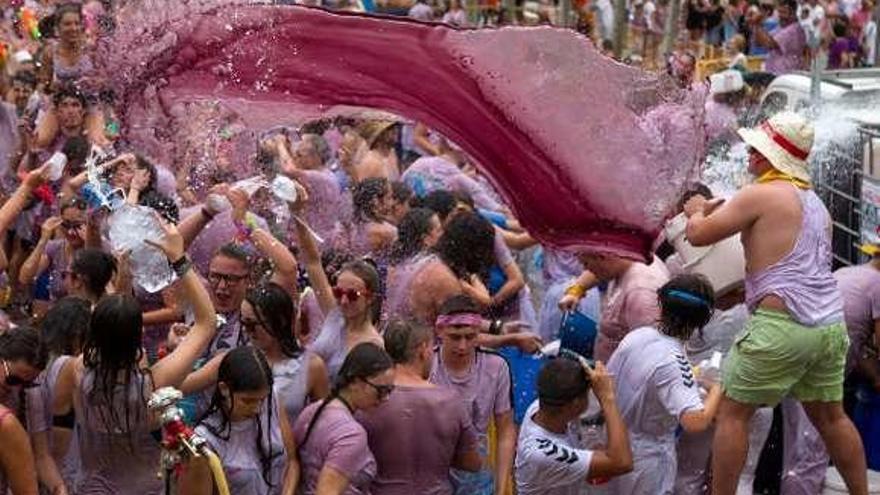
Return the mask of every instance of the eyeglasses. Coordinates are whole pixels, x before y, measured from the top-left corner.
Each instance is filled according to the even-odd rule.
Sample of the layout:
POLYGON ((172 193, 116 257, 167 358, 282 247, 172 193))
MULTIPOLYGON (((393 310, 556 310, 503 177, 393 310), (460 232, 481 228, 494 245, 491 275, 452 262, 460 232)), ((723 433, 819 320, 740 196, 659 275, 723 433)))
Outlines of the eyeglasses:
POLYGON ((372 387, 376 391, 379 401, 383 400, 389 396, 393 391, 395 387, 394 385, 378 385, 373 383, 368 380, 364 379, 363 381, 372 387))
POLYGON ((33 380, 26 380, 18 376, 11 374, 7 360, 3 360, 3 364, 5 375, 5 379, 4 381, 7 386, 14 387, 31 388, 37 386, 33 380))
POLYGON ((245 275, 226 274, 214 272, 209 272, 208 279, 211 284, 218 287, 222 280, 227 286, 232 285, 238 284, 245 280, 249 276, 245 275))
POLYGON ((83 226, 86 222, 70 221, 66 221, 66 220, 61 223, 61 227, 65 230, 71 231, 72 230, 76 230, 83 226))
POLYGON ((367 292, 354 289, 348 289, 342 288, 337 286, 332 288, 333 296, 338 300, 342 300, 343 297, 350 301, 355 301, 362 297, 364 297, 368 294, 367 292))

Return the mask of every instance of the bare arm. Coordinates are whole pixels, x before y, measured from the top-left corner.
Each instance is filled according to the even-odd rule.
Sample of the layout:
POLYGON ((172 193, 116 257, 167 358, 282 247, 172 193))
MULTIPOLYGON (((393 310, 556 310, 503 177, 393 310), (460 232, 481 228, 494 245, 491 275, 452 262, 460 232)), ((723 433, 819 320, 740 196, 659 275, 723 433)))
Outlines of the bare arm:
POLYGON ((596 450, 592 457, 589 470, 588 479, 607 478, 627 473, 633 469, 633 459, 628 437, 628 433, 615 401, 613 382, 601 362, 597 362, 595 369, 589 372, 594 392, 600 402, 606 422, 606 429, 608 441, 606 450, 596 450))
POLYGON ((525 285, 524 277, 518 265, 514 262, 510 262, 502 267, 507 280, 497 293, 492 296, 492 305, 499 305, 511 298, 516 296, 520 290, 522 290, 525 285))
POLYGON ((9 199, 0 208, 0 232, 6 232, 24 208, 30 198, 32 192, 43 183, 48 172, 46 164, 29 172, 23 181, 9 199))
POLYGON ((428 130, 426 126, 419 122, 414 126, 413 143, 433 156, 436 156, 440 154, 440 150, 430 141, 428 130))
POLYGON ((341 495, 345 492, 351 482, 344 474, 333 468, 325 465, 320 471, 316 488, 316 494, 327 495, 341 495))
POLYGON ((224 356, 225 356, 227 351, 219 352, 215 355, 199 369, 188 374, 181 384, 179 390, 185 394, 192 394, 206 389, 216 383, 220 365, 224 356))
POLYGON ((297 449, 293 434, 290 427, 291 419, 287 417, 286 411, 279 405, 277 413, 283 441, 287 455, 287 464, 282 487, 282 495, 294 495, 300 478, 300 467, 298 461, 297 449))
POLYGON ((12 414, 7 414, 0 423, 0 437, 3 447, 0 451, 0 466, 7 477, 9 487, 13 495, 38 495, 38 490, 36 469, 32 451, 27 434, 18 420, 12 414))
POLYGON ((529 248, 538 244, 538 241, 526 232, 513 232, 510 230, 502 229, 502 233, 505 243, 510 249, 521 250, 529 248))
POLYGON ((704 431, 711 425, 718 410, 722 395, 722 390, 720 385, 716 384, 710 389, 709 393, 704 402, 704 408, 699 410, 685 412, 681 415, 680 422, 683 429, 689 433, 696 433, 704 431))
POLYGON ((311 401, 319 401, 329 396, 330 392, 329 374, 326 366, 323 360, 320 356, 314 354, 310 356, 308 372, 308 396, 311 401))
MULTIPOLYGON (((154 387, 158 389, 167 386, 178 387, 191 370, 195 362, 205 350, 216 333, 216 313, 206 290, 197 277, 193 269, 189 269, 180 280, 181 292, 193 306, 196 320, 187 336, 172 353, 159 361, 151 367, 154 387)), ((169 260, 176 261, 184 256, 183 240, 176 228, 172 225, 164 224, 165 238, 160 242, 146 241, 164 251, 169 260)))
POLYGON ((513 417, 513 409, 502 414, 495 414, 496 440, 496 446, 497 456, 495 470, 495 491, 496 495, 504 495, 509 491, 517 438, 517 431, 513 417))
POLYGON ((67 490, 49 446, 49 430, 31 435, 31 440, 33 447, 37 473, 41 484, 48 488, 52 495, 67 495, 67 490))
MULTIPOLYGON (((693 246, 705 246, 713 244, 744 230, 757 220, 759 213, 758 205, 762 200, 763 194, 759 188, 770 186, 747 186, 730 200, 722 204, 708 214, 698 209, 690 215, 686 230, 687 239, 693 246)), ((711 203, 707 203, 711 208, 711 203)))
POLYGON ((34 139, 32 145, 34 149, 44 149, 48 147, 52 144, 59 132, 59 125, 57 115, 53 103, 48 110, 43 115, 37 124, 34 135, 34 139))
POLYGON ((320 256, 317 245, 305 222, 297 215, 295 219, 296 228, 303 261, 305 265, 312 288, 315 292, 320 307, 323 314, 328 315, 332 310, 336 308, 336 304, 329 281, 321 263, 320 256))

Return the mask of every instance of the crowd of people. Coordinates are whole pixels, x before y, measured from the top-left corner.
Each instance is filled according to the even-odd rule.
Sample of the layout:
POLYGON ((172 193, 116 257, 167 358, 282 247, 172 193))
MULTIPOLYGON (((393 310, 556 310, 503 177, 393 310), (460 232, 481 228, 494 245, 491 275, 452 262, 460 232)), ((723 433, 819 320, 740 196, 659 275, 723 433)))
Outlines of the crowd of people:
MULTIPOLYGON (((95 43, 113 28, 117 2, 2 1, 3 101, 0 105, 0 269, 0 494, 219 494, 255 494, 567 494, 750 493, 773 415, 785 417, 782 492, 819 493, 830 461, 855 495, 869 493, 861 438, 844 410, 845 390, 880 390, 875 338, 880 328, 880 245, 864 246, 869 262, 832 272, 829 213, 813 190, 808 162, 815 130, 803 117, 784 111, 763 122, 752 111, 753 93, 767 80, 732 70, 711 81, 706 130, 712 145, 745 141, 754 182, 724 202, 703 184, 692 184, 678 205, 690 244, 705 247, 739 235, 744 253, 723 263, 743 263, 745 279, 722 289, 681 261, 671 239, 659 238, 649 259, 637 260, 606 252, 557 250, 532 238, 465 151, 422 123, 370 115, 344 115, 299 122, 256 138, 252 160, 206 184, 194 166, 156 163, 126 141, 116 96, 100 73, 95 43), (161 480, 156 474, 171 448, 150 396, 167 386, 180 390, 187 429, 220 457, 220 471, 204 456, 183 455, 161 480), (155 228, 142 241, 173 276, 157 290, 145 257, 114 247, 113 230, 132 212, 144 212, 155 228), (573 314, 597 324, 594 352, 551 350, 573 314), (539 355, 543 364, 533 384, 525 382, 512 357, 539 355)), ((768 7, 687 2, 687 25, 693 38, 734 45, 743 57, 766 49, 769 75, 800 69, 807 46, 828 48, 829 64, 872 65, 866 40, 876 36, 871 4, 781 0, 768 7), (842 28, 854 42, 839 50, 828 36, 842 28)), ((379 7, 412 17, 467 26, 462 3, 452 0, 447 9, 425 3, 379 7)), ((683 54, 670 61, 670 72, 684 89, 693 85, 694 56, 683 54)), ((648 1, 632 3, 656 29, 663 8, 648 1)))

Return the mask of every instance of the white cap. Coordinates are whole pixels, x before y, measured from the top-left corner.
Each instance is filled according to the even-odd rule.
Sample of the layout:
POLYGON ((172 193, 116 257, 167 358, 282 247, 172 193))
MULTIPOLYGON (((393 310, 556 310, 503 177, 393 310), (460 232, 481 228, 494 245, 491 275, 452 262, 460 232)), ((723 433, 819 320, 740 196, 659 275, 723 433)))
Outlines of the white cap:
POLYGON ((710 93, 711 95, 736 92, 742 90, 744 86, 744 82, 741 71, 735 70, 726 70, 711 75, 709 78, 710 84, 710 93))
POLYGON ((20 64, 25 63, 32 62, 33 58, 31 54, 26 50, 19 50, 14 54, 14 58, 16 62, 20 64))

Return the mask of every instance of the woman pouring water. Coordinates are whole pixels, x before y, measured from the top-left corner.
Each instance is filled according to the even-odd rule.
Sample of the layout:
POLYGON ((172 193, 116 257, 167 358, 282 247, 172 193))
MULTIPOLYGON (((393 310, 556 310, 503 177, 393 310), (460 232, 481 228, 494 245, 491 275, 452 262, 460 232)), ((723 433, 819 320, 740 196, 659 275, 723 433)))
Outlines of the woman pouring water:
POLYGON ((672 494, 676 473, 676 431, 679 425, 687 432, 699 432, 709 427, 718 409, 722 395, 720 385, 716 383, 705 383, 709 391, 705 399, 701 399, 698 381, 685 354, 684 344, 695 331, 701 331, 711 317, 714 304, 714 290, 703 276, 686 274, 675 277, 658 290, 661 318, 656 328, 649 326, 633 330, 622 341, 608 363, 608 372, 616 377, 616 394, 623 419, 629 431, 633 454, 634 468, 631 473, 614 479, 609 483, 609 493, 632 494, 672 494))

